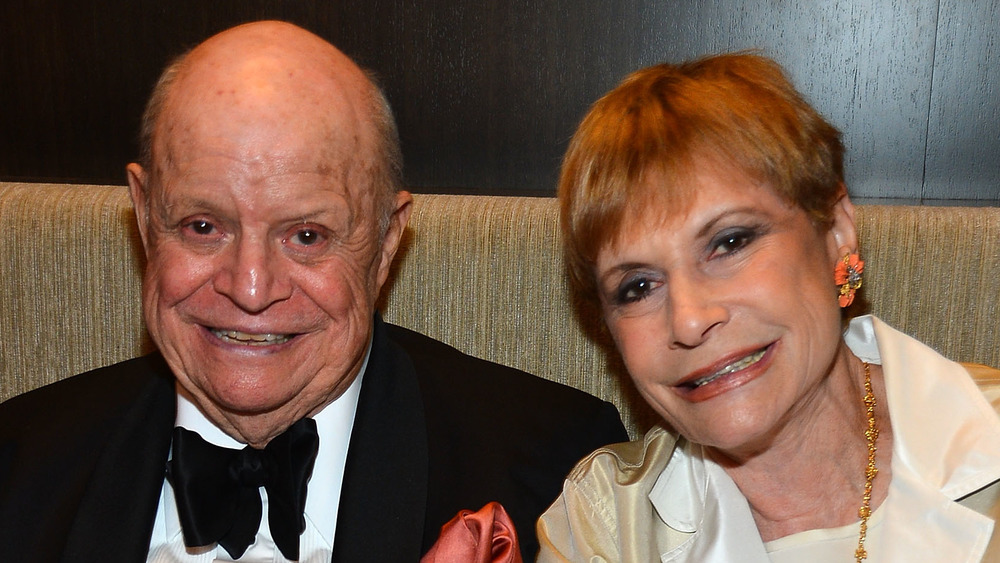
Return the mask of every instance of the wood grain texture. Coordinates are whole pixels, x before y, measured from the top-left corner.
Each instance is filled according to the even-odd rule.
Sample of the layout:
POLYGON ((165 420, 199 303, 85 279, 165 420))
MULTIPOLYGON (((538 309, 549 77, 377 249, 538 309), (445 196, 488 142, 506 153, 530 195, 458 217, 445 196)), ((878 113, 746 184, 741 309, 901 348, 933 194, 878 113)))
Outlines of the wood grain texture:
POLYGON ((853 195, 871 198, 916 198, 920 195, 936 14, 936 0, 876 0, 849 2, 778 1, 737 3, 721 0, 683 3, 684 11, 676 14, 669 5, 650 3, 658 13, 643 20, 667 22, 663 27, 650 26, 640 62, 647 65, 656 60, 683 60, 708 53, 757 48, 783 65, 799 90, 827 119, 842 131, 848 155, 845 163, 848 185, 853 195))
POLYGON ((924 197, 939 199, 986 199, 1000 201, 1000 31, 1000 3, 992 1, 941 0, 941 14, 937 37, 932 94, 930 104, 924 197))
POLYGON ((845 134, 849 188, 861 200, 1000 202, 1000 98, 995 90, 1000 66, 1000 0, 870 0, 815 2, 804 0, 513 0, 499 4, 456 0, 374 0, 366 2, 311 0, 110 0, 104 1, 8 0, 0 5, 0 178, 122 183, 124 164, 135 157, 139 115, 158 72, 169 59, 213 33, 242 21, 274 17, 295 22, 327 38, 378 76, 398 115, 408 183, 420 191, 552 195, 560 161, 571 133, 589 105, 632 70, 664 60, 677 61, 714 52, 756 48, 780 61, 809 100, 845 134))

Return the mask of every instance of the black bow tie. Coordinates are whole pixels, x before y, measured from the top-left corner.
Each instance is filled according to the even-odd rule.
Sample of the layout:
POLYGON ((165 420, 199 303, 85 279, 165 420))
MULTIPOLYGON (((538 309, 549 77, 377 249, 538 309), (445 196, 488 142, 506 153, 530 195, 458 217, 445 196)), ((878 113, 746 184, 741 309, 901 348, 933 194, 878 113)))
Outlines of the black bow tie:
POLYGON ((262 451, 248 446, 241 450, 223 448, 207 443, 197 433, 178 427, 174 429, 172 458, 167 467, 167 476, 174 490, 185 543, 189 548, 219 543, 233 558, 239 558, 254 541, 261 521, 262 508, 259 487, 264 485, 268 498, 270 531, 277 547, 288 560, 299 560, 299 537, 305 528, 304 512, 307 482, 312 470, 319 442, 315 421, 303 418, 273 440, 262 451))

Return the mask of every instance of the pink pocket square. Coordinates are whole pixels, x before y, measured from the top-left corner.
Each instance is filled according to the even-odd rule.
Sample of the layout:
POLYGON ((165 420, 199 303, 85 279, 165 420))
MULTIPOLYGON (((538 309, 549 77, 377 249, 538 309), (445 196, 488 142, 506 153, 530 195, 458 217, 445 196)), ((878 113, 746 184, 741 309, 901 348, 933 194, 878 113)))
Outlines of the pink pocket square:
POLYGON ((430 550, 421 558, 421 563, 522 563, 516 532, 512 522, 503 507, 498 502, 492 502, 475 512, 468 510, 461 510, 457 516, 443 526, 440 536, 430 550))

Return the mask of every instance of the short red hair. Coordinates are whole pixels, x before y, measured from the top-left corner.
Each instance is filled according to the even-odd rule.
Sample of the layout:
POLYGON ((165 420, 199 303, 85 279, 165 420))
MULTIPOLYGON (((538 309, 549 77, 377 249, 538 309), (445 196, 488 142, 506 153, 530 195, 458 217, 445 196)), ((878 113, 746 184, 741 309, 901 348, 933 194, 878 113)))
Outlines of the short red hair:
POLYGON ((713 56, 678 65, 662 64, 635 71, 593 105, 574 135, 564 159, 558 190, 568 269, 574 282, 590 299, 596 298, 595 263, 597 253, 622 232, 626 218, 651 205, 667 206, 690 199, 689 179, 696 165, 710 159, 733 167, 768 187, 785 200, 803 209, 818 226, 829 226, 834 205, 843 192, 843 149, 839 131, 822 118, 801 96, 775 62, 753 53, 738 53, 713 56), (655 186, 644 180, 651 171, 657 174, 655 186))

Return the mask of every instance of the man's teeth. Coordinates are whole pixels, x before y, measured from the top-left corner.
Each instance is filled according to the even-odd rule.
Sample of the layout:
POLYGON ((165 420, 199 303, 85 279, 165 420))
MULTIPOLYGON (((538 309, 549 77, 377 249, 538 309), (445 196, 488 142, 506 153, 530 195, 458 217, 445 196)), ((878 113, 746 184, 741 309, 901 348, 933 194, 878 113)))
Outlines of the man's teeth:
POLYGON ((231 330, 212 329, 211 331, 214 335, 222 340, 252 346, 262 346, 278 344, 288 341, 290 336, 286 334, 274 334, 270 333, 262 334, 254 334, 231 330))
POLYGON ((720 377, 746 368, 758 362, 766 352, 766 347, 754 353, 728 365, 713 374, 689 383, 688 385, 694 388, 697 388, 711 382, 720 377))

